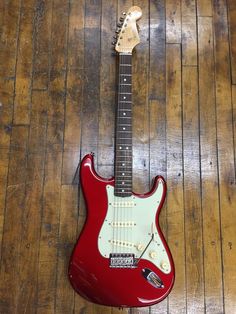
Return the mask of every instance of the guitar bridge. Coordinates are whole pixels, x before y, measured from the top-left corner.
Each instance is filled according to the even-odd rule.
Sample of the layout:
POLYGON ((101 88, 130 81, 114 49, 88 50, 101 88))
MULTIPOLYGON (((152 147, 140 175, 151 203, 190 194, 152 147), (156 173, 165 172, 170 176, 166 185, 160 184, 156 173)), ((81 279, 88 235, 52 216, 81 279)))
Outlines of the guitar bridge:
POLYGON ((136 267, 136 261, 135 256, 134 254, 124 253, 123 254, 117 253, 111 253, 109 257, 110 263, 110 267, 113 268, 132 268, 136 267))

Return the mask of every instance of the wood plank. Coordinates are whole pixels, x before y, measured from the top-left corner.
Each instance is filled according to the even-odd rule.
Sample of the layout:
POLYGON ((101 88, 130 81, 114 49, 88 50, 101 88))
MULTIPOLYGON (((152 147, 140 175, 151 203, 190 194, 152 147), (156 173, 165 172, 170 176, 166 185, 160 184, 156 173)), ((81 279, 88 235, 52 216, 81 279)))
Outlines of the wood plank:
POLYGON ((58 238, 60 214, 61 184, 61 176, 62 156, 62 152, 48 152, 46 156, 45 173, 44 183, 43 202, 40 244, 38 274, 38 284, 37 307, 37 313, 51 313, 54 311, 55 301, 57 270, 56 263, 58 251, 58 238))
POLYGON ((133 5, 133 1, 131 0, 121 0, 117 1, 117 11, 118 15, 116 16, 121 16, 123 12, 127 12, 132 5, 133 5))
MULTIPOLYGON (((165 109, 166 101, 166 58, 165 54, 166 50, 165 45, 165 1, 150 1, 150 48, 149 71, 149 100, 150 98, 149 107, 150 131, 150 140, 149 138, 150 146, 150 177, 151 181, 156 175, 162 175, 166 180, 166 107, 165 109), (159 26, 157 27, 156 21, 159 21, 159 26)), ((151 307, 150 310, 151 313, 167 313, 167 299, 158 304, 151 307)), ((161 229, 166 237, 167 226, 166 215, 166 202, 160 213, 160 221, 161 229)))
POLYGON ((10 1, 8 2, 2 2, 3 7, 1 24, 0 51, 0 144, 1 148, 8 149, 10 144, 11 128, 13 112, 14 94, 15 75, 15 71, 17 51, 19 21, 20 9, 20 3, 15 1, 10 1))
POLYGON ((12 0, 13 1, 1 1, 4 5, 2 13, 2 22, 0 42, 0 74, 1 78, 15 78, 15 70, 17 50, 18 39, 20 8, 21 10, 21 2, 12 0))
POLYGON ((181 1, 179 0, 176 1, 168 0, 166 2, 166 42, 169 43, 181 43, 181 1))
POLYGON ((182 2, 181 10, 182 26, 182 61, 183 65, 197 65, 197 39, 196 18, 196 8, 195 1, 188 1, 186 0, 182 2))
POLYGON ((55 311, 57 272, 58 240, 60 217, 61 182, 62 160, 64 129, 64 116, 66 79, 67 49, 67 32, 69 12, 69 6, 68 1, 54 1, 53 5, 52 28, 52 50, 49 89, 48 117, 47 128, 46 154, 45 175, 42 218, 38 273, 38 285, 37 308, 37 313, 51 313, 55 311))
POLYGON ((33 91, 32 94, 31 107, 32 105, 31 112, 30 128, 29 139, 29 153, 40 154, 44 154, 44 153, 46 149, 46 142, 47 120, 47 113, 50 103, 47 91, 33 91))
POLYGON ((33 43, 31 39, 33 36, 33 30, 34 8, 34 3, 30 0, 26 0, 22 4, 20 19, 19 40, 19 44, 17 57, 16 72, 15 92, 14 111, 14 124, 29 124, 30 120, 30 112, 31 104, 30 106, 31 96, 31 85, 33 53, 33 43))
POLYGON ((38 261, 41 224, 42 200, 43 195, 44 173, 45 145, 43 145, 46 137, 47 99, 47 93, 37 92, 33 92, 32 103, 32 114, 30 124, 27 163, 26 180, 25 203, 24 210, 22 214, 22 230, 20 252, 20 268, 21 288, 18 297, 20 301, 18 308, 18 312, 30 313, 34 312, 37 299, 38 261))
POLYGON ((62 184, 71 184, 75 175, 80 159, 81 124, 81 118, 80 116, 83 103, 84 71, 83 69, 84 63, 84 1, 72 1, 70 5, 68 44, 68 67, 66 83, 66 100, 65 117, 64 140, 63 165, 62 174, 62 184))
POLYGON ((224 301, 224 308, 226 313, 232 313, 236 311, 236 303, 234 297, 236 290, 236 277, 235 270, 232 266, 236 259, 235 253, 232 246, 236 239, 235 227, 236 217, 235 207, 236 201, 236 186, 235 175, 236 171, 235 166, 233 122, 232 117, 231 88, 230 61, 228 25, 227 22, 227 9, 225 1, 213 1, 214 15, 214 23, 215 73, 216 95, 217 138, 218 158, 219 188, 220 209, 221 219, 221 227, 223 259, 224 301))
POLYGON ((198 18, 199 58, 199 103, 200 125, 201 176, 202 194, 203 237, 204 257, 204 265, 205 309, 209 313, 214 312, 223 313, 222 292, 221 245, 220 240, 221 236, 220 231, 218 188, 217 157, 215 113, 215 99, 214 76, 214 62, 213 41, 212 18, 198 18))
POLYGON ((197 0, 197 15, 200 16, 205 17, 203 16, 207 17, 211 17, 212 15, 212 1, 210 0, 197 0))
POLYGON ((0 78, 0 147, 5 149, 8 150, 10 145, 10 141, 12 124, 13 113, 14 91, 14 80, 5 78, 0 78))
POLYGON ((25 200, 25 179, 27 151, 28 128, 24 126, 13 127, 12 133, 10 157, 9 171, 12 175, 7 188, 6 197, 6 207, 5 211, 2 244, 2 250, 0 270, 0 308, 2 313, 17 313, 21 301, 19 298, 19 293, 21 286, 21 263, 20 249, 23 224, 22 226, 22 213, 24 212, 25 200), (13 169, 14 171, 14 177, 13 174, 13 169))
POLYGON ((149 108, 150 126, 150 179, 159 174, 166 178, 166 132, 165 134, 166 126, 166 113, 165 109, 166 101, 166 59, 165 52, 166 54, 165 39, 165 1, 151 1, 150 6, 150 44, 149 77, 149 94, 150 104, 149 108), (160 21, 159 27, 156 27, 156 20, 160 21))
POLYGON ((51 36, 52 11, 53 1, 46 1, 36 0, 35 7, 35 15, 34 20, 35 18, 34 24, 35 22, 34 31, 34 61, 33 78, 33 82, 32 89, 48 89, 49 78, 50 60, 51 36))
POLYGON ((82 156, 89 152, 97 152, 98 126, 99 98, 99 85, 100 63, 100 26, 101 4, 101 0, 95 1, 87 1, 85 4, 85 38, 84 47, 85 51, 84 66, 85 70, 84 75, 86 82, 84 86, 84 95, 82 111, 82 118, 83 116, 82 125, 82 142, 81 144, 82 156))
POLYGON ((0 257, 1 259, 2 245, 3 230, 5 215, 5 204, 6 200, 7 182, 8 171, 9 161, 9 153, 8 151, 4 149, 0 149, 0 257))
POLYGON ((149 168, 149 119, 148 88, 149 90, 148 81, 148 70, 149 62, 148 64, 149 54, 149 45, 148 41, 149 37, 149 29, 145 26, 149 24, 149 8, 148 3, 145 4, 141 1, 135 1, 134 5, 142 7, 142 17, 138 22, 141 30, 139 34, 141 43, 135 48, 136 52, 132 59, 132 83, 133 95, 132 93, 133 111, 132 127, 133 139, 133 167, 136 171, 133 171, 133 190, 137 193, 143 193, 149 190, 149 175, 150 177, 149 168))
POLYGON ((27 159, 26 185, 25 198, 25 204, 21 219, 22 227, 20 251, 20 289, 17 295, 19 301, 17 309, 17 313, 33 313, 35 310, 35 306, 37 298, 37 282, 38 276, 37 272, 38 268, 38 258, 40 235, 41 212, 42 206, 43 185, 44 165, 44 154, 30 154, 27 159))
MULTIPOLYGON (((84 36, 84 74, 85 82, 83 92, 83 101, 81 115, 82 140, 81 141, 81 154, 82 158, 86 154, 92 151, 97 155, 98 139, 98 132, 99 98, 99 92, 100 88, 99 84, 100 66, 100 56, 101 58, 100 45, 101 5, 101 1, 98 0, 94 1, 85 1, 84 36)), ((100 307, 89 302, 84 299, 77 294, 75 295, 75 312, 85 311, 87 313, 97 313, 100 307)), ((84 223, 85 207, 81 189, 79 190, 79 212, 83 219, 79 218, 79 223, 84 223)), ((110 308, 109 308, 103 312, 106 313, 110 313, 110 308)))
POLYGON ((53 6, 52 29, 52 42, 53 44, 51 48, 52 56, 50 61, 51 65, 50 74, 49 90, 50 102, 48 113, 47 147, 47 150, 52 152, 57 151, 63 151, 64 130, 65 118, 65 106, 66 84, 67 49, 67 29, 68 25, 69 5, 67 0, 62 1, 54 1, 53 6))
POLYGON ((228 12, 229 32, 230 46, 231 60, 231 71, 232 83, 235 84, 236 84, 236 2, 232 0, 228 0, 227 2, 228 8, 228 12))
POLYGON ((182 138, 181 93, 181 56, 180 45, 177 44, 173 45, 167 45, 166 56, 166 123, 167 177, 167 186, 168 190, 167 199, 167 218, 168 228, 167 230, 168 240, 176 267, 176 281, 172 292, 169 297, 169 307, 170 311, 175 313, 179 312, 182 313, 186 311, 186 300, 183 292, 181 299, 179 297, 179 291, 185 291, 185 264, 184 255, 185 251, 184 247, 185 243, 184 238, 184 225, 183 182, 182 138))
POLYGON ((58 258, 57 279, 56 302, 56 313, 73 313, 74 305, 74 291, 71 286, 69 282, 67 273, 68 263, 74 244, 76 240, 77 226, 77 218, 78 206, 77 202, 78 196, 78 188, 75 186, 66 185, 62 185, 61 190, 61 204, 60 221, 59 232, 58 251, 59 249, 58 258))
MULTIPOLYGON (((117 74, 116 67, 116 62, 119 55, 113 56, 111 54, 113 46, 111 44, 111 40, 115 33, 115 28, 117 21, 117 14, 116 10, 117 8, 116 1, 102 1, 102 9, 101 32, 101 57, 100 80, 100 99, 99 122, 98 149, 98 164, 100 170, 104 169, 103 166, 112 165, 114 165, 114 145, 115 115, 117 103, 116 102, 116 85, 117 81, 116 74, 117 74)), ((111 169, 111 173, 106 173, 110 177, 114 175, 114 169, 111 169)), ((106 174, 100 173, 103 177, 106 174)))
POLYGON ((203 259, 202 246, 202 215, 201 208, 200 161, 199 134, 198 99, 198 75, 196 67, 183 67, 183 138, 184 174, 184 209, 185 213, 184 218, 185 227, 186 273, 187 313, 203 313, 204 311, 203 259))
POLYGON ((233 126, 234 134, 233 132, 234 136, 233 138, 234 140, 234 161, 236 165, 236 86, 234 85, 230 86, 232 87, 232 103, 233 109, 232 107, 233 113, 232 111, 233 119, 233 126))

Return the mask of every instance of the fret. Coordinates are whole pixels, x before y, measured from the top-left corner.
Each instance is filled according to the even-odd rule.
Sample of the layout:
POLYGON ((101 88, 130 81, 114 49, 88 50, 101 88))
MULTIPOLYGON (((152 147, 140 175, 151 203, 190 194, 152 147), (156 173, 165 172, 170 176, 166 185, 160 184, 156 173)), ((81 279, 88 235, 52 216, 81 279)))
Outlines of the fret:
POLYGON ((120 76, 125 76, 123 75, 128 76, 132 76, 132 74, 120 74, 120 76))
POLYGON ((119 139, 122 139, 120 140, 125 139, 132 139, 132 137, 119 137, 119 139))
POLYGON ((130 66, 131 68, 131 64, 120 64, 120 66, 130 66))
POLYGON ((119 181, 118 184, 124 186, 132 185, 132 181, 130 179, 129 182, 126 178, 126 181, 120 179, 116 179, 119 181), (126 182, 124 184, 121 182, 126 182))
POLYGON ((124 178, 131 178, 131 176, 129 176, 123 175, 125 176, 121 175, 116 175, 116 179, 117 177, 124 178))
POLYGON ((125 103, 133 103, 130 101, 120 101, 118 102, 125 103))

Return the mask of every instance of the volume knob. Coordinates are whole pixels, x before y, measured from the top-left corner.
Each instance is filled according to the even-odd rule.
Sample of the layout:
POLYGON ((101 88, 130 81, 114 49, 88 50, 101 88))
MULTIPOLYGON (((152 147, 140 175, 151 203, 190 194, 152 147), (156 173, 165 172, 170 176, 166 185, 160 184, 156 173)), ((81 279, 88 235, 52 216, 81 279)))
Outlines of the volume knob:
POLYGON ((151 259, 156 259, 157 257, 157 253, 154 251, 150 251, 149 255, 151 259))
POLYGON ((165 271, 168 271, 169 269, 169 264, 166 262, 164 260, 161 264, 161 268, 165 271))
POLYGON ((145 246, 141 243, 140 242, 137 246, 137 250, 139 251, 143 251, 144 247, 145 246))

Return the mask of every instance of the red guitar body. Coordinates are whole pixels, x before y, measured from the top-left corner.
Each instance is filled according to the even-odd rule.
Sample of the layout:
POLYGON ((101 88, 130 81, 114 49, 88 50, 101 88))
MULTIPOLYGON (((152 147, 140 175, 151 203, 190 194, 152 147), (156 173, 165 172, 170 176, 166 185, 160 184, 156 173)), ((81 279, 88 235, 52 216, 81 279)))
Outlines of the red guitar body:
POLYGON ((109 258, 105 258, 99 251, 98 242, 99 234, 104 222, 108 208, 107 185, 114 186, 114 179, 105 179, 101 177, 95 172, 93 160, 93 155, 90 154, 85 156, 81 163, 80 174, 81 184, 86 204, 87 212, 87 219, 78 241, 74 249, 69 265, 69 275, 70 281, 74 289, 83 297, 92 302, 104 305, 120 307, 136 307, 149 306, 159 302, 167 296, 173 286, 174 280, 174 266, 170 251, 161 232, 158 221, 159 213, 164 201, 166 192, 166 186, 163 178, 159 176, 155 178, 153 186, 150 192, 143 195, 132 194, 135 196, 144 199, 150 197, 156 190, 161 181, 164 187, 164 192, 160 202, 156 210, 156 229, 168 255, 171 270, 167 274, 162 271, 153 263, 146 259, 140 259, 136 268, 111 268, 109 262, 109 258), (155 287, 146 280, 142 274, 144 269, 151 269, 161 280, 164 285, 160 288, 155 287))

